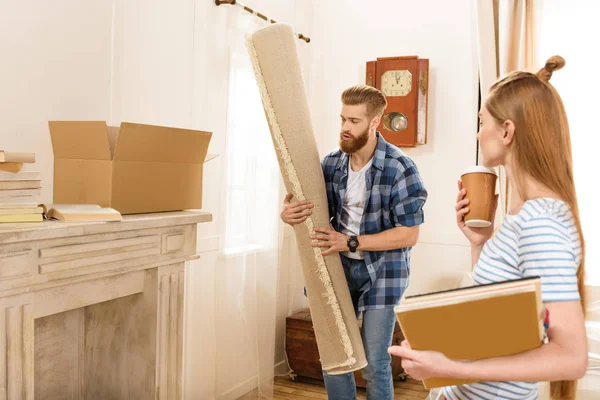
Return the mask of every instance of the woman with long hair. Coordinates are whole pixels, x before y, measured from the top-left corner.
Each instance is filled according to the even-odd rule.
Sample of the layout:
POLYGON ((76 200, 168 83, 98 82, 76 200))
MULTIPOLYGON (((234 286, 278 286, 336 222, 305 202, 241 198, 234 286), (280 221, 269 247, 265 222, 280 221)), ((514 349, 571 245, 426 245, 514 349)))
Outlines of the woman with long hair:
POLYGON ((390 353, 403 358, 402 365, 406 372, 416 379, 439 377, 479 380, 479 383, 442 388, 443 395, 447 400, 470 399, 538 399, 537 382, 551 381, 551 398, 556 399, 574 399, 577 380, 583 377, 587 369, 587 342, 584 311, 584 258, 585 250, 573 175, 570 135, 566 114, 561 98, 549 81, 554 71, 564 67, 565 61, 559 55, 550 58, 537 74, 519 71, 508 74, 493 85, 480 112, 480 128, 477 135, 480 145, 483 165, 490 167, 504 166, 511 186, 516 191, 511 209, 499 229, 494 232, 494 228, 471 228, 465 225, 464 216, 469 210, 469 202, 459 180, 456 208, 457 225, 470 242, 473 266, 473 279, 477 285, 539 275, 542 280, 542 299, 550 317, 550 325, 546 333, 548 342, 536 349, 510 356, 471 361, 450 360, 439 352, 412 350, 406 341, 389 349, 390 353))

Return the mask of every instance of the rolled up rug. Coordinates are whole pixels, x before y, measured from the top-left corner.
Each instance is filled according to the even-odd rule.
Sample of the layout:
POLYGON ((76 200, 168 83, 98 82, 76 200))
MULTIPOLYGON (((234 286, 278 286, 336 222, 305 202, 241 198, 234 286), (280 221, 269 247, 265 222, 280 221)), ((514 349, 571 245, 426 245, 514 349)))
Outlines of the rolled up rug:
POLYGON ((247 36, 246 41, 280 167, 287 191, 292 193, 297 200, 310 200, 314 206, 312 215, 294 228, 304 276, 307 295, 322 367, 330 375, 342 374, 364 368, 367 363, 359 328, 339 254, 322 255, 320 248, 312 248, 309 236, 313 234, 316 227, 329 228, 329 214, 324 179, 314 134, 308 102, 296 46, 296 38, 291 27, 285 24, 273 24, 247 36))

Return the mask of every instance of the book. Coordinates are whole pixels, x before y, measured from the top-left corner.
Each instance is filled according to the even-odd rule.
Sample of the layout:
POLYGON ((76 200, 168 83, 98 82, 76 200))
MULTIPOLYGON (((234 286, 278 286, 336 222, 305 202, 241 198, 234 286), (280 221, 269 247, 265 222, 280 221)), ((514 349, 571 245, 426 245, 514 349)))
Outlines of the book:
POLYGON ((0 181, 24 180, 40 180, 40 173, 34 171, 12 172, 0 171, 0 181))
MULTIPOLYGON (((35 208, 39 207, 39 202, 34 202, 12 203, 7 203, 4 202, 0 203, 0 210, 5 209, 18 209, 31 208, 35 208)), ((43 213, 43 209, 42 207, 42 211, 43 213)))
POLYGON ((0 215, 8 215, 31 214, 42 214, 43 212, 43 208, 41 207, 5 207, 1 207, 0 205, 0 215))
POLYGON ((19 197, 14 197, 0 198, 0 204, 3 206, 9 207, 27 205, 37 206, 41 201, 39 196, 17 196, 19 197))
MULTIPOLYGON (((474 360, 513 355, 542 346, 544 338, 544 311, 541 295, 541 279, 537 277, 528 277, 514 280, 410 296, 401 299, 394 309, 396 317, 405 337, 413 350, 429 350, 441 352, 451 359, 464 360, 474 360)), ((426 389, 478 382, 478 381, 441 378, 432 378, 422 381, 426 389)))
POLYGON ((34 196, 38 196, 42 193, 40 188, 35 188, 33 189, 12 189, 0 190, 0 202, 4 202, 6 198, 19 197, 34 196))
POLYGON ((43 216, 40 212, 39 214, 26 214, 4 215, 0 215, 0 223, 6 223, 29 222, 43 222, 43 216))
POLYGON ((112 208, 103 208, 98 205, 84 204, 41 204, 43 211, 47 218, 57 219, 58 220, 67 222, 78 221, 122 221, 122 216, 118 211, 112 208))
POLYGON ((35 163, 35 153, 27 152, 7 152, 3 150, 0 150, 0 163, 35 163))
POLYGON ((0 190, 10 190, 17 189, 15 190, 26 189, 36 189, 41 187, 41 183, 40 180, 17 180, 1 181, 0 179, 0 190))

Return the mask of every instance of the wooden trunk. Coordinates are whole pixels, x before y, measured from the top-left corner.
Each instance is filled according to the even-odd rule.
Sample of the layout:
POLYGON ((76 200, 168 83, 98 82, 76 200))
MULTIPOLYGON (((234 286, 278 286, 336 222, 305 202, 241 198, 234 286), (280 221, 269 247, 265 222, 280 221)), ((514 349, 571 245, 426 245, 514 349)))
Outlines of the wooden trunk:
MULTIPOLYGON (((286 351, 290 367, 295 375, 305 377, 323 380, 321 365, 315 335, 313 329, 310 311, 307 309, 286 318, 286 351)), ((391 362, 392 370, 392 375, 394 380, 405 380, 406 376, 401 366, 401 358, 393 357, 391 362)), ((399 345, 404 338, 401 329, 396 321, 392 342, 399 345)), ((362 377, 361 371, 354 372, 357 387, 366 387, 366 383, 362 377)))

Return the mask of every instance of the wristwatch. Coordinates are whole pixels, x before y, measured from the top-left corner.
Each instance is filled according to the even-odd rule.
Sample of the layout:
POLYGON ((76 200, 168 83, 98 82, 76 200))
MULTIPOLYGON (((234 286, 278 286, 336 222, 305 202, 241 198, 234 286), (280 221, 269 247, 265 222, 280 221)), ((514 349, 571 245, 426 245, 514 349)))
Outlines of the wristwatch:
POLYGON ((348 247, 350 252, 354 253, 359 245, 359 240, 358 242, 357 236, 350 236, 347 242, 348 247))

